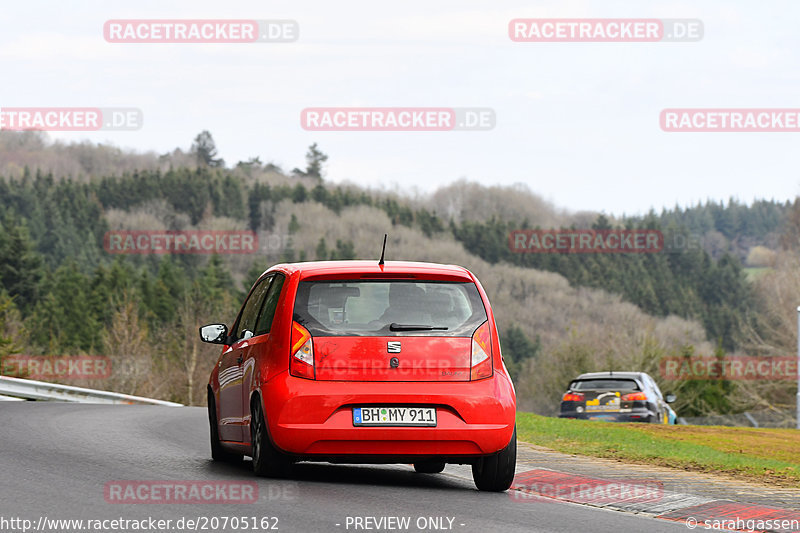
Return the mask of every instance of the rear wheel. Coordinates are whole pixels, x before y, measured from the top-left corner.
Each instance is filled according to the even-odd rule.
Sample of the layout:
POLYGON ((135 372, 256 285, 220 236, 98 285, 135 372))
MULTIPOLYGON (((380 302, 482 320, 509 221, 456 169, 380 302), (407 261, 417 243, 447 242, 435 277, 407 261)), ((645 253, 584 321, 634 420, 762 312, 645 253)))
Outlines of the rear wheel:
POLYGON ((263 412, 260 403, 257 399, 253 404, 251 410, 251 434, 253 469, 256 475, 270 477, 284 477, 290 473, 291 460, 275 448, 270 439, 263 412))
POLYGON ((516 439, 516 429, 514 429, 511 439, 507 446, 497 453, 480 459, 472 466, 473 479, 478 489, 482 491, 486 491, 501 492, 509 489, 513 481, 515 473, 517 444, 516 439))
POLYGON ((233 462, 239 462, 243 459, 242 455, 232 453, 224 449, 221 444, 219 437, 214 396, 211 390, 209 390, 207 403, 210 431, 210 439, 212 460, 216 461, 233 462))
POLYGON ((427 462, 414 463, 414 468, 417 473, 435 474, 440 473, 444 470, 445 466, 445 462, 441 461, 425 461, 427 462))

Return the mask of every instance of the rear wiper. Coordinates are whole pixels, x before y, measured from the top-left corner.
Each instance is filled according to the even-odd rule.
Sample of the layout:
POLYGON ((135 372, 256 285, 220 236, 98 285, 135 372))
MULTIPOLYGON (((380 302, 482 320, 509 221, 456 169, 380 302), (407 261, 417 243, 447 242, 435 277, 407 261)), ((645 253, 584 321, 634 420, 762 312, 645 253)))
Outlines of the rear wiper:
POLYGON ((391 331, 419 331, 442 330, 448 330, 448 327, 440 326, 418 325, 391 323, 390 328, 391 331))

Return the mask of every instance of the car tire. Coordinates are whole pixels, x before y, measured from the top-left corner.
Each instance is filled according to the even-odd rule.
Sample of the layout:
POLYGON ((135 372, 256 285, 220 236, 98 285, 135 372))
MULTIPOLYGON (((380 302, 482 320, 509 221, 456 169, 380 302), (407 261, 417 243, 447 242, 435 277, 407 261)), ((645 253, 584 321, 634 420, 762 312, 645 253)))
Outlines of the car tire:
POLYGON ((252 459, 254 473, 259 476, 278 478, 287 476, 290 472, 291 462, 287 456, 275 448, 271 441, 260 401, 255 400, 251 408, 251 421, 250 425, 251 431, 252 459))
POLYGON ((210 432, 211 455, 213 461, 222 462, 229 462, 234 463, 242 461, 243 455, 233 453, 226 450, 222 447, 219 437, 216 415, 215 399, 211 389, 208 392, 208 401, 207 401, 210 432))
POLYGON ((444 470, 445 466, 445 462, 441 461, 425 461, 427 462, 414 463, 414 468, 417 473, 432 474, 436 474, 440 473, 444 470))
POLYGON ((473 478, 476 486, 480 491, 502 492, 508 490, 512 485, 515 473, 517 445, 516 434, 516 427, 507 446, 497 453, 480 459, 472 465, 473 478))

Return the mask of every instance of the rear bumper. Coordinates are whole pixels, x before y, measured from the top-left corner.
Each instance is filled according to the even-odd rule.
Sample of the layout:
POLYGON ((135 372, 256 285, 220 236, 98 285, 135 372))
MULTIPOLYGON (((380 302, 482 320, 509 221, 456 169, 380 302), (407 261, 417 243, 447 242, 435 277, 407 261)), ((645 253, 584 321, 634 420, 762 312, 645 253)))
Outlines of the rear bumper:
POLYGON ((650 422, 658 418, 656 413, 649 409, 645 408, 637 408, 628 412, 620 413, 598 412, 591 412, 563 411, 559 414, 559 418, 568 418, 586 420, 606 420, 618 422, 650 422))
POLYGON ((514 429, 516 409, 513 387, 506 376, 496 372, 491 378, 475 382, 346 382, 305 380, 282 373, 261 386, 261 391, 270 435, 276 448, 301 459, 385 463, 432 458, 456 460, 496 453, 509 443, 514 429), (352 407, 369 406, 435 406, 437 410, 437 427, 357 427, 353 425, 352 407))

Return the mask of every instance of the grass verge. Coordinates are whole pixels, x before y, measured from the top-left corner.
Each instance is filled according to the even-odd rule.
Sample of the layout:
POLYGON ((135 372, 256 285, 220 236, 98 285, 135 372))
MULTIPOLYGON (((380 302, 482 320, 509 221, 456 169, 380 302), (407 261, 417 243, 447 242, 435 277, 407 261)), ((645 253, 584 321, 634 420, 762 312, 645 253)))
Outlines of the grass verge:
POLYGON ((650 424, 618 423, 551 418, 520 411, 517 415, 517 432, 520 440, 562 452, 598 457, 617 459, 627 462, 656 465, 686 470, 728 474, 739 478, 794 487, 800 486, 800 431, 789 429, 767 429, 709 426, 673 426, 650 424))

